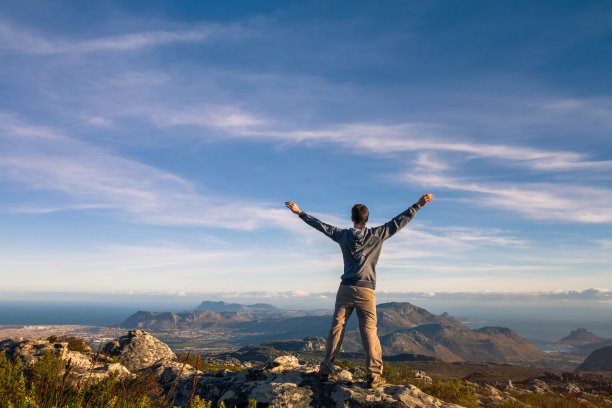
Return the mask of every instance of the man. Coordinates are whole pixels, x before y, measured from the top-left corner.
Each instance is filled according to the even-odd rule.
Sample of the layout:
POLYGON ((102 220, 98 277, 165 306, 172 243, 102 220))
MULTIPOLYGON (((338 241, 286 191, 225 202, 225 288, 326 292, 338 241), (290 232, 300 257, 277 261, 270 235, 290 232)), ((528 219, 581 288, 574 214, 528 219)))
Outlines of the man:
POLYGON ((421 207, 435 198, 432 194, 425 194, 412 206, 385 224, 374 228, 365 228, 370 214, 365 204, 353 205, 351 218, 355 227, 348 229, 341 229, 324 223, 300 210, 296 203, 290 201, 284 202, 287 207, 309 225, 325 234, 339 244, 342 251, 344 262, 344 272, 336 298, 335 309, 327 342, 325 358, 321 364, 319 374, 325 380, 333 370, 335 359, 341 347, 347 321, 355 308, 358 317, 360 333, 365 354, 368 373, 367 379, 370 386, 375 387, 386 382, 382 375, 383 368, 381 347, 377 334, 377 321, 375 295, 376 274, 375 268, 384 242, 411 221, 421 207))

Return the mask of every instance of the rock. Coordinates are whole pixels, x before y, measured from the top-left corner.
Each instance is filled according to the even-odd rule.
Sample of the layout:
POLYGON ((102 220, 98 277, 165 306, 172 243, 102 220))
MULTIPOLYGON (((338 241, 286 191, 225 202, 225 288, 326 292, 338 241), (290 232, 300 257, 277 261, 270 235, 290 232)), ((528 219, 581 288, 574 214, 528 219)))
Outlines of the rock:
POLYGON ((112 357, 118 357, 120 362, 131 371, 138 370, 151 366, 162 360, 171 360, 176 359, 176 356, 167 345, 156 338, 146 331, 136 330, 130 330, 127 335, 106 344, 103 348, 103 352, 112 357))
POLYGON ((491 396, 501 397, 502 394, 500 390, 490 385, 484 385, 483 388, 491 394, 491 396))
MULTIPOLYGON (((151 366, 142 370, 148 372, 152 371, 155 375, 157 383, 161 385, 167 392, 172 386, 180 375, 181 379, 186 379, 191 376, 192 379, 195 372, 196 372, 194 368, 187 364, 168 359, 161 359, 151 366)), ((210 374, 212 375, 216 375, 217 371, 210 374)))
MULTIPOLYGON (((295 356, 281 356, 270 362, 238 372, 225 372, 221 377, 216 373, 198 373, 196 380, 196 395, 205 400, 211 400, 214 406, 222 401, 228 406, 244 406, 252 399, 270 408, 281 407, 303 408, 315 406, 334 408, 339 407, 441 407, 450 408, 459 406, 443 402, 425 393, 413 386, 400 386, 388 384, 371 390, 364 382, 350 384, 352 377, 351 372, 344 370, 336 371, 329 381, 321 381, 317 376, 318 364, 301 364, 295 356)), ((191 395, 194 371, 185 369, 175 388, 176 403, 185 405, 191 395)), ((167 385, 178 377, 176 370, 180 367, 174 366, 167 374, 165 381, 167 385)), ((164 366, 165 360, 159 363, 159 370, 164 366)))
POLYGON ((550 391, 550 386, 549 388, 548 384, 541 380, 536 378, 533 378, 528 381, 525 385, 526 388, 536 394, 543 394, 549 391, 550 391))
POLYGON ((247 345, 234 352, 218 356, 216 358, 227 359, 234 359, 239 361, 243 364, 247 364, 247 362, 258 364, 265 363, 273 360, 277 357, 285 355, 291 355, 291 353, 286 351, 281 351, 274 348, 262 345, 247 345))
POLYGON ((511 380, 508 380, 504 383, 500 384, 499 389, 505 391, 512 391, 516 390, 511 380))
POLYGON ((489 395, 491 396, 486 396, 479 399, 478 401, 478 405, 480 406, 487 407, 499 402, 503 401, 503 397, 499 395, 489 395))
POLYGON ((429 384, 433 382, 432 378, 426 375, 426 373, 422 371, 414 371, 414 375, 415 379, 424 383, 428 383, 429 384))
POLYGON ((280 367, 284 369, 288 369, 299 365, 299 361, 298 360, 295 356, 291 355, 284 355, 286 356, 281 356, 276 358, 272 361, 270 365, 276 368, 280 367))
POLYGON ((478 402, 478 406, 487 407, 495 404, 507 402, 510 403, 510 406, 524 406, 518 400, 508 394, 501 394, 499 395, 493 395, 480 398, 478 402))
POLYGON ((353 377, 351 373, 349 371, 345 370, 338 370, 329 375, 329 381, 342 382, 349 384, 353 383, 353 377))
POLYGON ((70 372, 74 377, 75 381, 91 378, 96 379, 101 379, 106 377, 111 373, 119 371, 120 376, 125 376, 130 375, 130 371, 120 364, 110 364, 100 357, 95 363, 94 360, 95 354, 91 352, 81 352, 68 350, 68 342, 50 342, 46 339, 29 339, 18 338, 14 339, 10 339, 0 342, 0 351, 5 351, 7 358, 12 359, 19 358, 26 364, 34 364, 44 356, 47 352, 66 360, 70 365, 70 372))
POLYGON ((252 364, 246 362, 242 362, 236 358, 232 357, 226 355, 221 357, 217 356, 202 356, 201 360, 201 364, 216 365, 235 366, 245 368, 252 366, 252 364))
POLYGON ((568 393, 577 394, 581 392, 581 389, 576 384, 569 382, 563 388, 562 386, 563 391, 567 392, 568 393))

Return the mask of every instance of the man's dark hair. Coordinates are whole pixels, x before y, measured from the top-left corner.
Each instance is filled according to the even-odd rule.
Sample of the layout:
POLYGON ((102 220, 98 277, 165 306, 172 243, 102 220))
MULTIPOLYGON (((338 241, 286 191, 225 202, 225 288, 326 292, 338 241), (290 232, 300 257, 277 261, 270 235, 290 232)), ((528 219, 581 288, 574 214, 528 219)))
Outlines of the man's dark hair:
POLYGON ((364 225, 368 220, 369 216, 369 211, 367 207, 365 205, 361 204, 355 204, 352 208, 352 218, 355 223, 358 224, 364 225))

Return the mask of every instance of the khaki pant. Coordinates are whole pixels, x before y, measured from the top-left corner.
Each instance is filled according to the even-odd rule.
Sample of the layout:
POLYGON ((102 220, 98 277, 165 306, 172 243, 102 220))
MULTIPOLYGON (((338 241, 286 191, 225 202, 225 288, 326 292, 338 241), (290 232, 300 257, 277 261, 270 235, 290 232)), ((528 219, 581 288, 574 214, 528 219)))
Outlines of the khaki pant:
POLYGON ((337 295, 332 323, 327 342, 325 359, 320 366, 320 372, 327 375, 333 371, 334 361, 340 349, 344 336, 346 324, 354 308, 358 316, 360 333, 366 358, 366 364, 369 379, 373 379, 382 375, 383 366, 382 361, 382 354, 379 339, 377 335, 377 321, 375 297, 375 291, 369 288, 344 285, 340 285, 337 295))

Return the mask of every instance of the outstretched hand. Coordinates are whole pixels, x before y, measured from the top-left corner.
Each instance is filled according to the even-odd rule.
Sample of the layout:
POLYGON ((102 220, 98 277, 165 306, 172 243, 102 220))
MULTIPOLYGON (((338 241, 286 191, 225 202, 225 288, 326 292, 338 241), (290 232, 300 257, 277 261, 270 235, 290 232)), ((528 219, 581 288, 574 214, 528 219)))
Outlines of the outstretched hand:
POLYGON ((434 199, 434 195, 432 194, 425 194, 418 200, 417 204, 421 207, 425 205, 434 199))
POLYGON ((291 201, 286 201, 285 203, 286 207, 290 209, 293 213, 297 214, 301 214, 302 212, 299 208, 297 204, 291 201))

